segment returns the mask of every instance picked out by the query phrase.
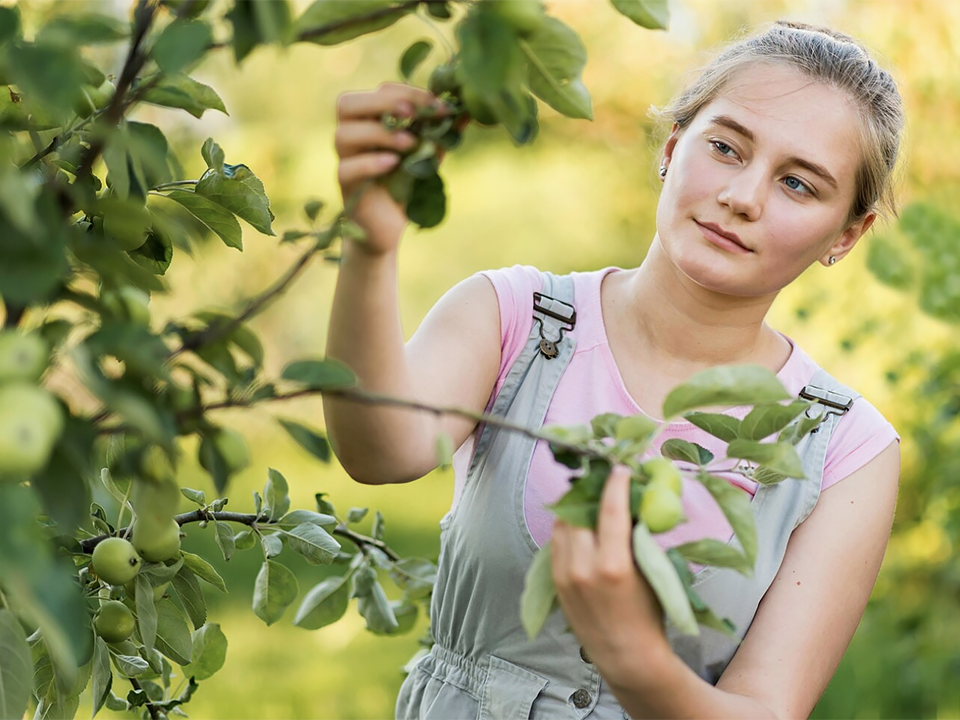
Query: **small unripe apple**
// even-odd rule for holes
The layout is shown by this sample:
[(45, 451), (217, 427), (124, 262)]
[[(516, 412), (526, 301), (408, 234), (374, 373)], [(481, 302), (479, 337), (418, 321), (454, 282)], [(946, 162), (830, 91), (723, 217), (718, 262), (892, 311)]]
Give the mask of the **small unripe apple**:
[(682, 475), (678, 467), (668, 459), (663, 457), (657, 457), (649, 460), (643, 463), (643, 469), (650, 479), (650, 484), (664, 484), (670, 488), (672, 492), (678, 495), (682, 494)]
[(37, 333), (30, 333), (15, 329), (0, 331), (0, 384), (18, 380), (22, 381), (33, 382), (39, 379), (47, 366), (49, 355), (49, 347), (46, 341)]
[(144, 560), (151, 562), (161, 562), (172, 559), (179, 554), (181, 542), (180, 533), (180, 527), (176, 520), (171, 520), (169, 524), (154, 527), (147, 523), (135, 522), (133, 526), (133, 543), (136, 550)]
[(472, 119), (481, 125), (488, 126), (496, 125), (499, 121), (496, 115), (492, 109), (478, 92), (469, 85), (464, 85), (461, 89), (461, 96), (465, 107)]
[(92, 562), (94, 572), (103, 580), (112, 585), (122, 585), (131, 581), (137, 574), (141, 566), (141, 559), (134, 547), (129, 541), (118, 537), (112, 537), (101, 541), (93, 551)]
[(524, 37), (531, 35), (541, 27), (545, 18), (544, 5), (538, 0), (486, 0), (486, 6)]
[(652, 484), (646, 487), (642, 497), (640, 514), (643, 521), (652, 533), (660, 533), (672, 529), (683, 518), (683, 508), (681, 499), (672, 489), (665, 484)]
[(111, 600), (102, 604), (94, 623), (95, 630), (99, 636), (109, 643), (122, 642), (132, 635), (135, 625), (135, 620), (129, 608), (120, 601)]
[(63, 430), (63, 413), (61, 407), (50, 393), (34, 385), (22, 382), (0, 385), (0, 477), (7, 476), (29, 475), (42, 469), (47, 463), (54, 445)]

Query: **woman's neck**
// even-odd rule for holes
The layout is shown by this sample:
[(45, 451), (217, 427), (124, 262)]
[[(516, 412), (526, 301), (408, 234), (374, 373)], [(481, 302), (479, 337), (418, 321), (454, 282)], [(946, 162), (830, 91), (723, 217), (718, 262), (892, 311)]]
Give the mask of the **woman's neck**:
[(775, 296), (756, 297), (736, 297), (713, 292), (694, 283), (669, 262), (656, 237), (641, 267), (625, 275), (614, 288), (608, 307), (616, 319), (622, 340), (664, 372), (677, 377), (686, 377), (698, 370), (717, 365), (752, 363), (760, 364), (777, 372), (789, 355), (789, 343), (763, 321)]

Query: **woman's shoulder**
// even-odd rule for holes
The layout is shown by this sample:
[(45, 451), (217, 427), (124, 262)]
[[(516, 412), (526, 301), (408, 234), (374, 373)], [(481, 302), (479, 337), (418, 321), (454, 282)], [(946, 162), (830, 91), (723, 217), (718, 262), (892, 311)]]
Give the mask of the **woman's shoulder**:
[(828, 372), (799, 347), (794, 344), (794, 350), (781, 378), (788, 390), (797, 394), (804, 388), (811, 386), (852, 397), (853, 403), (837, 424), (830, 441), (825, 461), (822, 489), (827, 488), (848, 476), (865, 465), (893, 442), (901, 440), (894, 427), (881, 411), (855, 387)]

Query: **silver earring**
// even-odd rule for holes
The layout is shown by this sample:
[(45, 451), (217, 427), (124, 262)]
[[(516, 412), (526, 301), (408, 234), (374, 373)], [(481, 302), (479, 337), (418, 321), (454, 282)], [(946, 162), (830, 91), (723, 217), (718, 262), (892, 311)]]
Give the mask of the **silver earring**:
[(665, 178), (667, 173), (667, 167), (665, 164), (660, 166), (659, 171), (659, 175), (661, 179)]
[(837, 259), (835, 256), (831, 256), (828, 261), (829, 266), (830, 265), (834, 265), (836, 263)]

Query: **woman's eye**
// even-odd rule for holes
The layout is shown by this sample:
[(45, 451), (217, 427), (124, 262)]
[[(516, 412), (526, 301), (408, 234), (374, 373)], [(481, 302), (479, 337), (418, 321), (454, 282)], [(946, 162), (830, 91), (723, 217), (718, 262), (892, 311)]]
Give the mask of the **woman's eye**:
[(801, 181), (798, 178), (790, 176), (790, 177), (785, 178), (784, 182), (789, 189), (793, 191), (808, 194), (811, 192), (807, 186)]
[(722, 155), (728, 156), (734, 154), (733, 150), (730, 146), (725, 143), (721, 141), (712, 141), (713, 148)]

